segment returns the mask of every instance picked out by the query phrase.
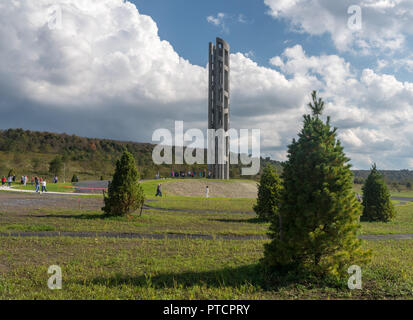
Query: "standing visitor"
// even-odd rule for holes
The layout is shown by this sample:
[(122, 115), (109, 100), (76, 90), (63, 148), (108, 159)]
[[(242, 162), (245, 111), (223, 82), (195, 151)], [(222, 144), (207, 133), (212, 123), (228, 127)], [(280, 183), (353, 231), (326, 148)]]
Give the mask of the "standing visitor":
[(13, 180), (13, 177), (11, 176), (9, 176), (8, 179), (8, 185), (10, 188)]
[(34, 179), (35, 184), (36, 188), (36, 190), (34, 191), (39, 192), (40, 186), (39, 178), (36, 176)]
[(6, 178), (4, 175), (1, 180), (3, 186), (4, 186), (6, 182)]
[(210, 187), (206, 186), (206, 198), (210, 197), (209, 196), (209, 188)]
[(162, 197), (161, 184), (158, 184), (156, 194), (155, 196), (159, 196)]
[(46, 185), (46, 180), (45, 178), (42, 182), (42, 192), (47, 192)]

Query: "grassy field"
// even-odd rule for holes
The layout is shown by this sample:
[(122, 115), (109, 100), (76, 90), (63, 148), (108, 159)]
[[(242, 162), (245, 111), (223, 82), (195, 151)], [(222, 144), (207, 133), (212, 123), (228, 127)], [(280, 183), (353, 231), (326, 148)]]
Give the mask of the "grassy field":
[[(167, 198), (148, 202), (150, 206), (157, 208), (167, 208), (168, 212), (158, 209), (145, 209), (140, 217), (138, 211), (129, 217), (106, 217), (101, 210), (103, 203), (101, 196), (82, 199), (79, 204), (77, 197), (64, 197), (69, 206), (65, 208), (56, 208), (48, 206), (36, 206), (23, 211), (16, 208), (4, 209), (0, 208), (0, 232), (35, 231), (103, 232), (136, 233), (195, 234), (228, 235), (248, 236), (253, 235), (267, 235), (269, 224), (259, 220), (253, 212), (252, 207), (254, 203), (251, 199), (191, 198), (171, 199)], [(377, 222), (361, 222), (361, 234), (368, 235), (413, 233), (413, 202), (396, 206), (397, 215), (393, 221), (387, 223)], [(33, 195), (33, 199), (37, 201), (37, 197)]]
[[(158, 180), (143, 182), (143, 187), (149, 198), (147, 204), (154, 208), (144, 210), (141, 217), (135, 212), (131, 217), (117, 218), (104, 216), (100, 209), (103, 205), (101, 196), (87, 197), (78, 202), (78, 197), (28, 194), (21, 194), (13, 192), (0, 192), (0, 232), (49, 232), (53, 231), (157, 234), (210, 235), (213, 240), (175, 239), (120, 239), (99, 237), (91, 234), (89, 238), (67, 237), (0, 237), (0, 299), (298, 299), (413, 299), (413, 240), (363, 241), (363, 246), (373, 250), (372, 263), (362, 267), (363, 277), (363, 290), (349, 290), (344, 282), (341, 286), (317, 285), (289, 280), (281, 277), (268, 277), (261, 268), (259, 262), (263, 255), (263, 246), (268, 240), (239, 239), (235, 240), (221, 240), (214, 237), (223, 236), (264, 236), (268, 231), (269, 224), (258, 220), (253, 211), (254, 199), (230, 198), (202, 198), (168, 195), (161, 199), (152, 197)], [(394, 234), (413, 233), (413, 202), (395, 206), (398, 214), (391, 223), (361, 223), (361, 234)], [(63, 289), (53, 291), (47, 288), (48, 267), (55, 264), (61, 266), (63, 274)]]
[(130, 217), (106, 217), (99, 211), (64, 209), (59, 210), (55, 209), (42, 209), (26, 214), (14, 214), (4, 213), (0, 219), (0, 232), (29, 231), (64, 231), (89, 232), (154, 233), (194, 234), (229, 235), (265, 235), (269, 225), (258, 220), (255, 215), (220, 213), (163, 212), (155, 210), (144, 210), (142, 217), (135, 214)]
[[(28, 238), (23, 239), (4, 238), (0, 246), (0, 299), (214, 299), (352, 299), (413, 298), (413, 241), (393, 241), (365, 242), (364, 246), (374, 250), (372, 263), (362, 268), (363, 290), (350, 290), (344, 286), (330, 287), (311, 285), (304, 283), (290, 282), (286, 279), (270, 280), (261, 269), (258, 262), (263, 255), (263, 241), (144, 240), (136, 240), (53, 238), (48, 239)], [(47, 270), (49, 265), (58, 265), (62, 268), (63, 290), (49, 290), (47, 286)]]

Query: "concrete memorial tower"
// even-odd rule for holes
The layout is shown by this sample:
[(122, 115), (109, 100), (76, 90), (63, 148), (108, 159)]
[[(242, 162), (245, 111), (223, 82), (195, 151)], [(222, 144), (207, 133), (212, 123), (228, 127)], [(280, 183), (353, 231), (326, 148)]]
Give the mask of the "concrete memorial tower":
[(209, 43), (209, 84), (208, 107), (208, 129), (213, 129), (218, 133), (212, 139), (208, 136), (208, 150), (209, 154), (215, 150), (214, 155), (215, 161), (208, 165), (208, 171), (212, 173), (212, 178), (217, 179), (229, 179), (229, 138), (228, 134), (229, 126), (229, 116), (230, 94), (229, 80), (230, 72), (230, 48), (227, 42), (219, 38), (216, 38), (216, 45)]

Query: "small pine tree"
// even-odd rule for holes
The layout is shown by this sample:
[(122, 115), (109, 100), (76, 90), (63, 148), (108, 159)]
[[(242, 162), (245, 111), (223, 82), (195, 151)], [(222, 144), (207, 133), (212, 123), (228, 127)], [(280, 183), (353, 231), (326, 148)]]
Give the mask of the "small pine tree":
[(363, 193), (363, 212), (361, 220), (366, 221), (378, 221), (387, 222), (395, 217), (395, 210), (390, 198), (390, 193), (386, 185), (383, 177), (378, 171), (375, 164), (373, 164), (371, 171), (362, 189)]
[(135, 160), (131, 153), (124, 151), (121, 159), (117, 161), (113, 180), (109, 183), (107, 196), (105, 196), (104, 201), (105, 205), (102, 209), (106, 214), (120, 216), (127, 215), (143, 206), (144, 200), (144, 193), (139, 181), (139, 175), (135, 164)]
[(361, 249), (361, 242), (357, 237), (361, 207), (353, 191), (353, 176), (342, 146), (336, 136), (336, 128), (331, 128), (329, 117), (325, 124), (319, 117), (323, 111), (324, 102), (313, 92), (312, 96), (314, 104), (310, 104), (313, 115), (304, 115), (304, 125), (297, 142), (294, 138), (288, 149), (288, 161), (284, 163), (282, 176), (283, 188), (279, 213), (280, 220), (274, 219), (271, 224), (270, 229), (271, 242), (265, 246), (265, 255), (263, 261), (268, 269), (283, 272), (304, 273), (308, 275), (339, 280), (348, 279), (347, 269), (354, 264), (359, 265), (368, 261), (368, 253)]
[(72, 177), (71, 181), (72, 183), (77, 182), (79, 182), (78, 176), (74, 174)]
[(278, 216), (278, 210), (280, 202), (280, 197), (282, 188), (281, 181), (277, 174), (271, 165), (267, 165), (264, 169), (260, 179), (258, 190), (257, 204), (253, 208), (257, 214), (259, 218), (263, 220), (270, 221), (273, 217)]
[(60, 174), (64, 165), (62, 158), (58, 156), (56, 156), (49, 164), (49, 172), (55, 176), (61, 175)]

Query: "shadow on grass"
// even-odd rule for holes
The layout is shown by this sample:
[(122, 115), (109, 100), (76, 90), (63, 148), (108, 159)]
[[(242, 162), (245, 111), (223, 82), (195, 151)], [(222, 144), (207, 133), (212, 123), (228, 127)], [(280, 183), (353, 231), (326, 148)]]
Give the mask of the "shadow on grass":
[(257, 218), (243, 219), (230, 219), (224, 218), (210, 219), (207, 220), (217, 222), (238, 223), (245, 223), (260, 224), (264, 224), (268, 222), (264, 220), (256, 217)]
[(150, 287), (155, 289), (176, 288), (187, 288), (198, 285), (216, 288), (229, 287), (241, 289), (245, 289), (245, 286), (251, 286), (258, 290), (272, 291), (276, 291), (283, 288), (288, 288), (292, 289), (302, 287), (312, 288), (319, 287), (324, 285), (309, 282), (303, 278), (297, 278), (297, 276), (272, 274), (266, 273), (262, 266), (258, 263), (250, 265), (233, 268), (225, 268), (213, 271), (195, 272), (169, 273), (162, 273), (154, 276), (144, 275), (133, 277), (121, 274), (117, 274), (111, 277), (99, 277), (89, 280), (88, 283), (94, 285), (100, 285), (108, 287), (118, 287), (124, 285), (130, 285), (140, 287)]
[(197, 285), (205, 285), (209, 287), (220, 287), (224, 286), (235, 287), (240, 287), (246, 284), (254, 285), (254, 287), (267, 288), (266, 280), (262, 268), (259, 264), (255, 264), (236, 268), (226, 268), (214, 271), (198, 272), (168, 273), (164, 273), (153, 276), (144, 275), (135, 277), (132, 277), (118, 274), (112, 277), (100, 277), (89, 280), (89, 284), (102, 285), (108, 287), (115, 287), (125, 285), (130, 285), (142, 287), (152, 287), (157, 289), (181, 287), (185, 288)]

